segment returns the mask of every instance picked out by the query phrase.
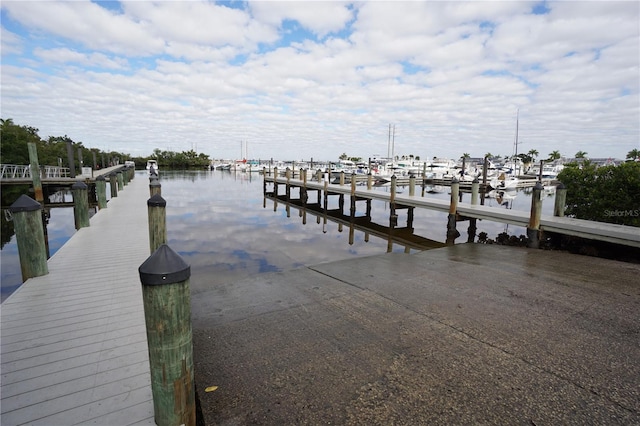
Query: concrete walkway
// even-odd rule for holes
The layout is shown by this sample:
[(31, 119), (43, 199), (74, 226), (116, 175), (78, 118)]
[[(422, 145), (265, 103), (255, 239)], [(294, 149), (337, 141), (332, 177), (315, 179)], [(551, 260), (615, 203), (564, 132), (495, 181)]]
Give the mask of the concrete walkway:
[[(566, 424), (640, 424), (640, 265), (556, 252), (474, 244), (437, 249), (413, 255), (391, 254), (320, 265), (288, 272), (262, 275), (234, 284), (210, 282), (210, 290), (193, 294), (194, 348), (197, 388), (206, 424), (349, 424), (353, 425), (456, 424), (512, 424), (535, 425)], [(208, 386), (219, 386), (216, 391), (206, 392)]]

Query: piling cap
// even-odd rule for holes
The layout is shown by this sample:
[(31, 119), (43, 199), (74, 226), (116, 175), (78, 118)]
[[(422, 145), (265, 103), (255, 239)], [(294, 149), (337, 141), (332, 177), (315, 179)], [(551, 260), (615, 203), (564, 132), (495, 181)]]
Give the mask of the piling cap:
[(103, 175), (101, 175), (97, 177), (96, 180), (99, 181), (105, 181), (105, 179)]
[(33, 211), (39, 210), (42, 208), (41, 204), (36, 201), (28, 196), (23, 194), (9, 207), (10, 213)]
[(541, 182), (539, 181), (537, 181), (534, 187), (534, 190), (540, 190), (540, 191), (544, 189), (544, 188)]
[(85, 183), (81, 181), (78, 181), (72, 185), (71, 189), (74, 190), (84, 190), (88, 189), (88, 187)]
[(557, 189), (562, 189), (560, 190), (566, 189), (566, 186), (561, 182), (560, 181), (556, 188)]
[(150, 182), (149, 186), (152, 187), (160, 187), (161, 185), (161, 184), (157, 178), (155, 179), (151, 179)]
[(190, 276), (190, 266), (174, 251), (167, 245), (163, 243), (139, 268), (139, 272), (141, 283), (148, 286), (172, 284), (186, 281)]
[(166, 207), (166, 200), (162, 198), (159, 194), (155, 194), (147, 201), (147, 205), (150, 207)]

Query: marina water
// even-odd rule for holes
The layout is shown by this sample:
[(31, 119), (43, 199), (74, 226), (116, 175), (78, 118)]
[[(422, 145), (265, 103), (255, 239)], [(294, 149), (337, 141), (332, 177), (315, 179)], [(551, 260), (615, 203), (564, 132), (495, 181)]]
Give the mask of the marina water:
[[(310, 265), (358, 257), (382, 254), (388, 251), (388, 240), (373, 236), (368, 237), (356, 229), (353, 244), (349, 244), (349, 229), (329, 220), (326, 225), (321, 218), (308, 214), (304, 225), (300, 210), (267, 200), (263, 197), (263, 179), (261, 174), (226, 171), (163, 171), (160, 177), (162, 196), (166, 201), (168, 244), (191, 265), (191, 287), (194, 294), (212, 285), (227, 284), (256, 274), (283, 271)], [(3, 300), (19, 287), (22, 282), (17, 248), (14, 235), (1, 249), (1, 280)], [(48, 225), (49, 248), (51, 256), (75, 233), (72, 207), (52, 208)], [(415, 208), (413, 226), (417, 235), (441, 242), (445, 242), (447, 217), (445, 213)], [(494, 198), (486, 198), (484, 205), (530, 212), (531, 190), (507, 193), (500, 201)], [(490, 239), (505, 231), (512, 235), (527, 235), (524, 228), (478, 219), (477, 233), (486, 232)], [(373, 201), (371, 214), (373, 222), (387, 226), (389, 222), (389, 208), (385, 203)], [(554, 199), (552, 192), (543, 194), (543, 214), (552, 214)], [(449, 187), (443, 187), (439, 193), (428, 193), (424, 196), (450, 200)], [(455, 243), (465, 243), (468, 222), (458, 222), (458, 230), (462, 233)], [(405, 226), (406, 211), (399, 211), (398, 226)], [(405, 253), (405, 247), (399, 244), (392, 244), (392, 252)], [(148, 180), (146, 173), (137, 172), (136, 179)], [(470, 203), (470, 194), (463, 194), (463, 202)], [(108, 259), (105, 259), (105, 270), (96, 273), (108, 273)], [(399, 187), (397, 191), (408, 193), (408, 188)], [(421, 189), (416, 186), (416, 196), (420, 196)], [(380, 191), (388, 191), (389, 187), (380, 187)], [(3, 211), (2, 221), (8, 220)], [(316, 201), (312, 194), (309, 201)]]

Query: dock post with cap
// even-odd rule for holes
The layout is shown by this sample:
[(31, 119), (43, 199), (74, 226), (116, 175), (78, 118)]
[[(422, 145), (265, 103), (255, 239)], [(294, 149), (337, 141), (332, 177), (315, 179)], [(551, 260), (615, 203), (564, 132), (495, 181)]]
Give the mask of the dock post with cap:
[(155, 423), (160, 426), (188, 425), (192, 426), (196, 425), (196, 413), (193, 356), (190, 295), (189, 283), (190, 275), (190, 266), (167, 245), (163, 243), (139, 268), (139, 272), (142, 288), (151, 377)]
[(13, 221), (20, 262), (23, 282), (30, 278), (48, 274), (46, 243), (44, 233), (44, 226), (42, 220), (42, 205), (26, 195), (21, 195), (9, 208)]

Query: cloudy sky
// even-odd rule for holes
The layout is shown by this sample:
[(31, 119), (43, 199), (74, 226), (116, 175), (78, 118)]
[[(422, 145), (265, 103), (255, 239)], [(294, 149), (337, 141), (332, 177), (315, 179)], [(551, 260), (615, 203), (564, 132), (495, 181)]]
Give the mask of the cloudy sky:
[(2, 1), (1, 117), (38, 128), (41, 137), (66, 135), (86, 146), (147, 156), (156, 148), (177, 151), (193, 149), (216, 158), (258, 158), (335, 160), (341, 153), (364, 158), (389, 154), (389, 123), (395, 126), (393, 154), (430, 157), (513, 153), (519, 113), (518, 152), (537, 150), (543, 157), (556, 149), (568, 157), (585, 150), (589, 157), (625, 157), (630, 150), (640, 147), (640, 3), (636, 1), (481, 2), (445, 1), (429, 2), (405, 1), (340, 2), (336, 1), (242, 1), (220, 2), (192, 1)]

